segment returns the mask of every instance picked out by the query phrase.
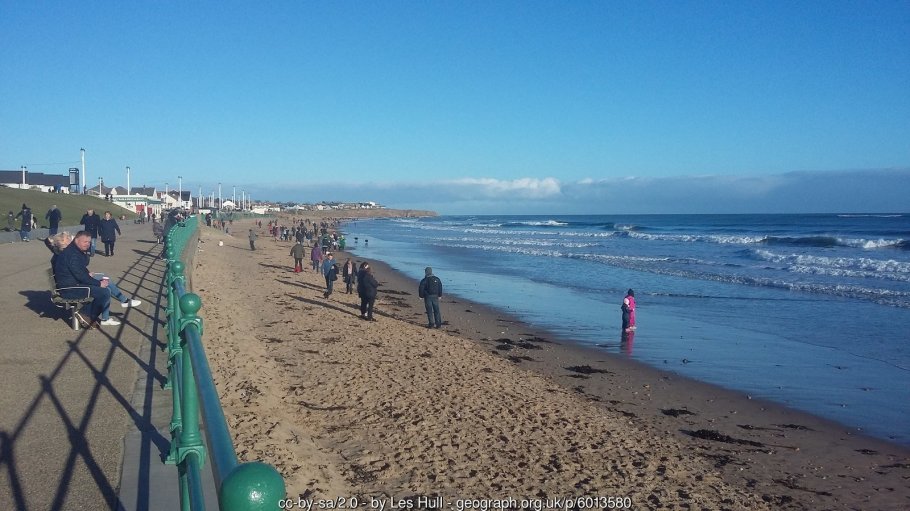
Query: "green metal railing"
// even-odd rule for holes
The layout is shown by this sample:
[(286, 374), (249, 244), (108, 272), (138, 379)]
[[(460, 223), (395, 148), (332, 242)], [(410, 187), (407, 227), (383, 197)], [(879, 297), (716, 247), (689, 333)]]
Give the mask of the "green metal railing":
[[(197, 294), (186, 292), (184, 251), (195, 249), (192, 245), (198, 236), (198, 216), (173, 224), (167, 231), (165, 252), (167, 263), (166, 281), (167, 287), (168, 380), (165, 386), (173, 391), (173, 413), (170, 428), (172, 438), (171, 449), (165, 463), (178, 465), (181, 509), (189, 511), (203, 510), (205, 506), (200, 470), (206, 460), (207, 444), (219, 500), (219, 508), (224, 511), (253, 511), (278, 509), (279, 500), (286, 498), (283, 478), (272, 466), (259, 462), (239, 464), (202, 344), (203, 320), (197, 314), (203, 304)], [(199, 425), (199, 411), (205, 419), (206, 444), (202, 437)]]

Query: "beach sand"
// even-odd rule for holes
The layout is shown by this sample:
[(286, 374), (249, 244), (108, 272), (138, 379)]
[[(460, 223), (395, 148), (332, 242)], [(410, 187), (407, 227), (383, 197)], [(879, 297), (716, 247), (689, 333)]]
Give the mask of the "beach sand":
[[(632, 509), (910, 509), (910, 450), (865, 436), (831, 422), (590, 349), (527, 327), (506, 314), (449, 295), (442, 299), (443, 329), (425, 329), (426, 317), (414, 281), (369, 258), (381, 286), (376, 305), (376, 322), (361, 321), (357, 294), (346, 295), (340, 279), (330, 300), (323, 299), (324, 279), (310, 271), (293, 274), (289, 242), (274, 242), (261, 231), (256, 251), (250, 251), (244, 234), (249, 224), (235, 225), (236, 238), (204, 227), (193, 276), (194, 291), (202, 297), (206, 348), (240, 459), (270, 462), (284, 475), (289, 496), (315, 498), (357, 497), (362, 508), (374, 497), (442, 496), (453, 508), (459, 499), (517, 499), (557, 508), (559, 503), (536, 499), (591, 496), (597, 509), (607, 508), (607, 499), (628, 498)], [(339, 264), (350, 255), (338, 252)]]

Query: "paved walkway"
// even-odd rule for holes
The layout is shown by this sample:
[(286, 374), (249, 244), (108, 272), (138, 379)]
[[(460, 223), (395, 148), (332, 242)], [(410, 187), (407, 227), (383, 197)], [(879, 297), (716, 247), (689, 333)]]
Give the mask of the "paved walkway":
[(111, 315), (122, 320), (121, 326), (74, 332), (69, 326), (64, 312), (54, 307), (49, 300), (47, 272), (50, 254), (35, 232), (29, 244), (0, 238), (0, 271), (0, 329), (0, 510), (137, 510), (178, 509), (177, 469), (160, 461), (169, 449), (170, 391), (161, 389), (167, 375), (165, 314), (166, 294), (161, 284), (165, 266), (148, 224), (122, 223), (115, 257), (95, 256), (89, 268), (116, 277), (123, 292), (144, 301), (140, 307), (124, 309), (114, 302)]

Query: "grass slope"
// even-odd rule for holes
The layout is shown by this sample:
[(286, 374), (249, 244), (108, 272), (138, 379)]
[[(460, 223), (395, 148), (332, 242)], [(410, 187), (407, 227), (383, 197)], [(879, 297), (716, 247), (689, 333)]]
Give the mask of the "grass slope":
[[(44, 216), (53, 205), (57, 205), (63, 216), (61, 226), (78, 225), (81, 218), (87, 209), (92, 208), (100, 215), (109, 210), (117, 218), (124, 213), (130, 220), (136, 218), (136, 214), (114, 204), (93, 196), (68, 194), (47, 193), (33, 190), (24, 190), (4, 187), (0, 187), (0, 211), (5, 217), (8, 211), (18, 214), (23, 203), (28, 205), (37, 219), (39, 227), (47, 227), (47, 221)], [(17, 218), (15, 225), (17, 229), (21, 220)], [(6, 227), (5, 220), (1, 227)]]

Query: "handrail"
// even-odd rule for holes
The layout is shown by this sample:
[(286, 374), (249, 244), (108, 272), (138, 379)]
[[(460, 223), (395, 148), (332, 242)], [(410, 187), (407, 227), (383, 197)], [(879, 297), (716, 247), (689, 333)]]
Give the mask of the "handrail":
[[(218, 493), (219, 509), (226, 511), (254, 511), (278, 508), (279, 501), (285, 498), (284, 481), (274, 467), (260, 462), (251, 462), (239, 464), (202, 343), (203, 321), (197, 314), (203, 304), (197, 294), (186, 291), (185, 264), (182, 260), (198, 232), (198, 217), (176, 222), (172, 217), (166, 225), (165, 254), (168, 264), (166, 279), (168, 294), (167, 314), (168, 318), (168, 380), (166, 386), (173, 390), (173, 410), (170, 428), (172, 437), (171, 450), (165, 462), (178, 465), (181, 509), (187, 511), (203, 510), (205, 506), (200, 473), (208, 451)], [(205, 422), (205, 434), (209, 452), (202, 440), (199, 424), (200, 410)]]

